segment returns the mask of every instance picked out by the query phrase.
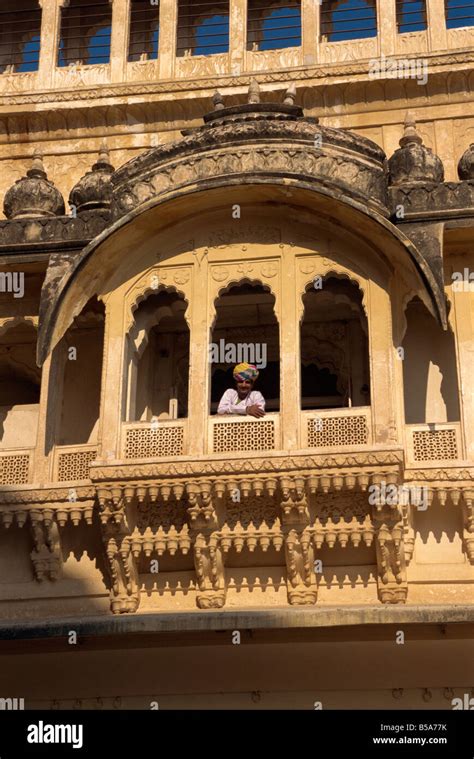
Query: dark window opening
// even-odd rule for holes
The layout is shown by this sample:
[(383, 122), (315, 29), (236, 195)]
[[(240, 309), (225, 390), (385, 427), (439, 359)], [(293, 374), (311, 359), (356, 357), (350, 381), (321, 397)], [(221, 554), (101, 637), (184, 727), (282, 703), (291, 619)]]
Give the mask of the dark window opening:
[(370, 405), (369, 357), (367, 329), (367, 321), (362, 304), (362, 295), (357, 285), (343, 279), (330, 277), (323, 280), (322, 289), (309, 288), (303, 297), (304, 313), (301, 325), (301, 383), (302, 409), (318, 409)]
[(229, 0), (212, 0), (197, 3), (186, 0), (180, 0), (178, 8), (177, 56), (208, 55), (229, 52)]
[(474, 0), (445, 0), (446, 23), (447, 29), (474, 25)]
[(247, 48), (252, 51), (279, 49), (301, 45), (301, 0), (283, 0), (271, 3), (271, 0), (249, 0), (248, 13)]
[(10, 9), (0, 10), (0, 73), (31, 72), (38, 70), (39, 65), (41, 42), (41, 9), (36, 0), (19, 0), (15, 3), (9, 3)]
[(105, 306), (94, 297), (84, 308), (67, 331), (59, 346), (58, 357), (61, 367), (60, 377), (61, 387), (61, 398), (60, 413), (57, 420), (56, 442), (60, 445), (84, 444), (97, 441), (100, 411), (105, 315)]
[(128, 422), (151, 421), (155, 419), (167, 420), (187, 417), (188, 411), (189, 360), (190, 342), (189, 328), (185, 318), (187, 305), (182, 295), (164, 289), (149, 296), (135, 311), (133, 326), (128, 336), (128, 392), (126, 416)]
[(397, 0), (396, 4), (397, 16), (397, 27), (399, 33), (405, 33), (425, 30), (427, 27), (426, 0)]
[(231, 287), (216, 300), (216, 316), (210, 339), (211, 413), (216, 413), (219, 402), (226, 389), (236, 387), (233, 377), (233, 370), (236, 364), (243, 362), (259, 365), (259, 375), (254, 386), (265, 398), (267, 412), (279, 411), (280, 383), (279, 326), (274, 311), (275, 298), (264, 285), (243, 283)]
[(73, 64), (84, 65), (82, 64), (93, 65), (109, 63), (111, 48), (111, 36), (112, 8), (108, 0), (100, 0), (92, 4), (87, 0), (70, 0), (70, 5), (61, 10), (61, 29), (58, 56), (58, 66), (63, 67)]
[(375, 0), (323, 0), (321, 7), (321, 37), (330, 42), (368, 38), (377, 36), (377, 13)]
[(149, 0), (133, 0), (131, 8), (129, 48), (129, 53), (128, 60), (133, 61), (157, 59), (159, 46), (159, 4), (151, 5)]
[(36, 443), (41, 381), (41, 371), (36, 364), (36, 348), (37, 334), (35, 329), (31, 324), (21, 323), (9, 329), (0, 336), (0, 448), (14, 448), (33, 447)]

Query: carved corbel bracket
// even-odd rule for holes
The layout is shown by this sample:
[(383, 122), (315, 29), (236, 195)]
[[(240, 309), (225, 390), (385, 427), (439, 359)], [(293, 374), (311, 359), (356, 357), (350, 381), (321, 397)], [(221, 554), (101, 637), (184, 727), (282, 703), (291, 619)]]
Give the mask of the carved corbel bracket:
[(315, 604), (317, 599), (317, 587), (314, 569), (314, 551), (311, 536), (308, 532), (299, 533), (291, 529), (285, 539), (285, 553), (287, 568), (287, 578), (288, 600), (291, 605)]
[(224, 565), (222, 553), (217, 537), (198, 534), (194, 542), (194, 561), (199, 590), (197, 596), (197, 606), (202, 609), (221, 608), (225, 605), (226, 591)]
[(471, 564), (474, 564), (474, 490), (463, 490), (463, 517), (464, 521), (463, 538), (464, 549)]
[(187, 509), (188, 526), (193, 548), (193, 555), (198, 587), (197, 606), (204, 609), (224, 607), (226, 598), (226, 588), (223, 553), (220, 543), (220, 536), (218, 532), (218, 519), (215, 508), (213, 491), (211, 482), (203, 481), (187, 483), (185, 490), (189, 505)]
[(404, 526), (402, 517), (399, 510), (384, 506), (383, 508), (379, 508), (373, 516), (374, 523), (377, 564), (378, 597), (382, 603), (404, 603), (407, 597), (408, 589), (406, 570), (404, 538)]
[(30, 554), (36, 578), (40, 582), (46, 579), (53, 580), (57, 580), (60, 575), (62, 567), (62, 559), (60, 539), (58, 526), (54, 519), (54, 515), (52, 509), (30, 510), (30, 524), (34, 547)]
[(310, 532), (307, 530), (310, 520), (306, 491), (306, 483), (304, 478), (284, 478), (280, 478), (281, 499), (280, 503), (281, 513), (282, 531), (285, 536), (285, 555), (287, 570), (287, 582), (288, 602), (293, 605), (314, 604), (317, 598), (317, 587), (314, 569), (314, 549)]
[(137, 560), (133, 552), (129, 536), (124, 534), (124, 528), (117, 525), (108, 525), (104, 531), (104, 538), (105, 552), (111, 576), (111, 611), (116, 614), (136, 612), (139, 606), (140, 600), (139, 582)]

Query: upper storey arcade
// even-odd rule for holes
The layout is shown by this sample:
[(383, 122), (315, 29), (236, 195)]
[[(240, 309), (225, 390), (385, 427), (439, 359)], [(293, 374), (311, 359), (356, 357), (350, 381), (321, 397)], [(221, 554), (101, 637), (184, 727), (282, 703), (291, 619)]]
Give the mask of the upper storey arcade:
[(207, 0), (198, 4), (183, 0), (72, 0), (7, 0), (0, 14), (0, 93), (17, 93), (133, 82), (146, 83), (175, 80), (182, 81), (211, 76), (234, 77), (247, 73), (301, 70), (321, 65), (331, 77), (331, 65), (352, 64), (351, 75), (368, 73), (368, 66), (356, 66), (361, 62), (383, 56), (428, 56), (433, 59), (442, 52), (466, 50), (474, 45), (474, 3), (470, 0), (304, 0)]

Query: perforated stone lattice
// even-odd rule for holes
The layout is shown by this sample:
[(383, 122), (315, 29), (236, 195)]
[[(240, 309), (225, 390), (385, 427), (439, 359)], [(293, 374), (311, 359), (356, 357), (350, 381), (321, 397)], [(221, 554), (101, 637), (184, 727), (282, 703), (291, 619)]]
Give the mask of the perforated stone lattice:
[(63, 482), (67, 481), (70, 482), (78, 480), (89, 479), (89, 470), (90, 462), (97, 457), (97, 451), (92, 451), (82, 451), (63, 453), (59, 454), (58, 461), (58, 468), (57, 481)]
[(28, 483), (29, 473), (29, 454), (19, 455), (0, 456), (0, 484), (5, 485), (24, 484)]
[(213, 434), (213, 452), (254, 451), (273, 450), (275, 446), (275, 430), (273, 421), (268, 420), (266, 421), (246, 421), (231, 423), (218, 423), (214, 425)]
[(445, 429), (441, 430), (437, 430), (413, 431), (413, 448), (415, 461), (440, 460), (450, 460), (458, 458), (457, 442), (455, 429)]
[(329, 447), (353, 445), (364, 445), (368, 443), (368, 430), (365, 416), (342, 416), (338, 417), (315, 417), (308, 420), (307, 432), (308, 438), (308, 447)]
[(132, 459), (159, 457), (177, 456), (183, 454), (183, 427), (166, 426), (154, 428), (139, 428), (127, 430), (125, 452), (125, 458)]

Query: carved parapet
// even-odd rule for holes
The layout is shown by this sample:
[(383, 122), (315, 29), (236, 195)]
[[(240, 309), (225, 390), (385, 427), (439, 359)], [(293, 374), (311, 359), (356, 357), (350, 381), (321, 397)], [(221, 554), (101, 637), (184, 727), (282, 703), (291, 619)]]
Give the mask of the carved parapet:
[(0, 220), (0, 250), (2, 246), (9, 248), (13, 245), (19, 245), (23, 247), (33, 247), (43, 244), (50, 245), (56, 243), (60, 246), (66, 243), (77, 243), (77, 247), (82, 247), (106, 229), (110, 222), (110, 212), (106, 210), (85, 211), (78, 216), (66, 215), (53, 217)]
[[(401, 186), (394, 186), (389, 189), (390, 206), (395, 223), (407, 221), (440, 221), (449, 217), (468, 216), (474, 216), (474, 180), (457, 182), (444, 182), (408, 183)], [(401, 206), (404, 215), (396, 212)]]

